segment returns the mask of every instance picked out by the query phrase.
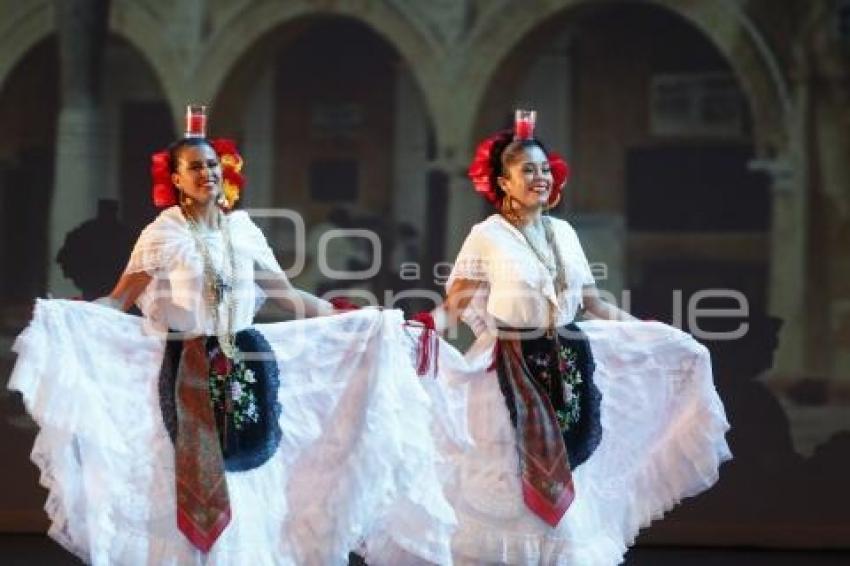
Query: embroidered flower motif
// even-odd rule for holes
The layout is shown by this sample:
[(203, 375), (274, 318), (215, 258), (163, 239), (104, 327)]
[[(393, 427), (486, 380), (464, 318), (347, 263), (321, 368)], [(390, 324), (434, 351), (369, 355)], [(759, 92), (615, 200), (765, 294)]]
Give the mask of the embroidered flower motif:
[(231, 360), (217, 346), (213, 351), (211, 356), (209, 377), (208, 381), (211, 401), (216, 411), (225, 413), (225, 418), (229, 418), (236, 430), (241, 430), (246, 424), (259, 422), (259, 412), (255, 390), (257, 380), (253, 370), (247, 368), (243, 360), (239, 359)]
[(578, 367), (578, 355), (576, 351), (563, 345), (559, 345), (555, 354), (540, 352), (526, 356), (526, 362), (532, 369), (537, 379), (546, 390), (550, 390), (551, 382), (554, 375), (561, 379), (561, 399), (551, 399), (561, 432), (567, 431), (579, 421), (581, 407), (581, 400), (577, 387), (583, 382), (581, 372)]
[(219, 349), (216, 349), (215, 353), (210, 363), (210, 370), (219, 376), (226, 376), (231, 373), (232, 369), (233, 369), (231, 360)]
[(572, 385), (564, 384), (563, 395), (564, 402), (567, 406), (573, 401), (574, 395)]

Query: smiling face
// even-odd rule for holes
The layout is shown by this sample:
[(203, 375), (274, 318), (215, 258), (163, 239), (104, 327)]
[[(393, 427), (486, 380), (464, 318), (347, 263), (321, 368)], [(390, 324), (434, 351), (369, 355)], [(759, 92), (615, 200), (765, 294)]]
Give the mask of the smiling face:
[(190, 198), (199, 205), (205, 205), (216, 201), (222, 190), (222, 173), (220, 164), (217, 154), (208, 144), (184, 146), (177, 153), (175, 170), (171, 177), (173, 183), (181, 192), (185, 196)]
[(498, 178), (499, 185), (504, 192), (511, 197), (516, 207), (531, 211), (546, 205), (553, 188), (553, 178), (547, 156), (537, 144), (523, 148), (510, 156), (509, 161), (504, 164), (504, 175)]

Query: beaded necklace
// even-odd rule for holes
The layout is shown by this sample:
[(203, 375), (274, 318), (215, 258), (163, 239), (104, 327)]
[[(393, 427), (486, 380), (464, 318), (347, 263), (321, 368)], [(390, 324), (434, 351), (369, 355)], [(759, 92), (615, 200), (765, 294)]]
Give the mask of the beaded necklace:
[[(233, 327), (235, 316), (235, 303), (233, 289), (236, 271), (235, 262), (235, 256), (232, 245), (228, 218), (219, 211), (218, 216), (219, 224), (223, 237), (226, 259), (223, 263), (221, 274), (216, 270), (212, 261), (208, 247), (202, 236), (197, 220), (187, 211), (182, 210), (191, 235), (202, 260), (204, 277), (204, 297), (208, 307), (212, 314), (214, 330), (217, 336), (221, 350), (229, 359), (236, 359), (238, 352), (235, 342), (235, 335)], [(227, 321), (222, 331), (221, 327), (220, 307), (223, 303)]]

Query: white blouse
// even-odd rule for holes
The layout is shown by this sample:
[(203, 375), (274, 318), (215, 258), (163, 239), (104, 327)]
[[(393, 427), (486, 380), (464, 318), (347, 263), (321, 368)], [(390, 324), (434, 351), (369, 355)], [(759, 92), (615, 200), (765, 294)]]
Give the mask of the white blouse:
[(475, 225), (463, 244), (446, 285), (447, 290), (456, 279), (469, 279), (487, 283), (479, 286), (461, 317), (479, 335), (488, 328), (503, 326), (522, 328), (542, 328), (548, 326), (550, 305), (556, 307), (556, 324), (560, 326), (573, 321), (582, 303), (582, 286), (595, 284), (589, 264), (574, 230), (569, 222), (551, 217), (553, 231), (559, 247), (566, 274), (567, 288), (556, 297), (552, 276), (530, 247), (521, 233), (499, 214), (495, 214)]
[[(212, 313), (204, 298), (203, 260), (186, 220), (178, 207), (174, 206), (165, 210), (143, 230), (132, 253), (124, 274), (144, 271), (154, 278), (137, 300), (137, 304), (147, 318), (158, 328), (211, 335), (223, 331), (224, 327), (215, 330)], [(235, 258), (235, 272), (233, 280), (234, 314), (233, 330), (248, 327), (265, 296), (255, 285), (255, 265), (261, 270), (285, 276), (263, 234), (244, 211), (235, 211), (226, 216)], [(222, 232), (217, 230), (202, 234), (215, 270), (221, 274), (226, 255)], [(226, 306), (219, 305), (220, 326), (226, 322)]]

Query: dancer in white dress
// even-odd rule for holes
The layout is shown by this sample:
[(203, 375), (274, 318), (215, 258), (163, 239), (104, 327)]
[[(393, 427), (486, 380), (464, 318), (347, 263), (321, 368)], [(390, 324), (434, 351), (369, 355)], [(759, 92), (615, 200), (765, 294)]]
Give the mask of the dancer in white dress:
[[(566, 221), (543, 214), (557, 202), (568, 174), (567, 164), (533, 137), (533, 115), (519, 110), (515, 129), (494, 135), (480, 144), (469, 172), (476, 189), (500, 211), (473, 227), (456, 260), (443, 305), (432, 313), (439, 331), (462, 318), (478, 336), (464, 358), (447, 344), (441, 344), (439, 375), (448, 386), (468, 387), (468, 425), (475, 447), (468, 451), (445, 451), (455, 468), (445, 490), (460, 523), (452, 544), (454, 564), (612, 565), (619, 562), (639, 530), (682, 499), (710, 487), (717, 480), (720, 463), (730, 457), (724, 435), (729, 426), (712, 381), (709, 353), (687, 334), (660, 323), (639, 321), (599, 297), (589, 265), (573, 228)], [(573, 324), (582, 310), (586, 321)]]
[[(381, 538), (429, 562), (450, 562), (449, 540), (455, 522), (437, 477), (435, 448), (430, 436), (430, 402), (411, 363), (400, 312), (371, 310), (311, 318), (336, 312), (330, 303), (291, 287), (261, 232), (245, 212), (231, 209), (242, 183), (241, 159), (232, 143), (208, 139), (191, 130), (192, 136), (153, 156), (154, 202), (167, 208), (142, 232), (116, 290), (97, 304), (56, 300), (38, 301), (33, 320), (14, 345), (19, 356), (8, 387), (22, 392), (26, 406), (41, 428), (31, 455), (50, 494), (45, 508), (51, 520), (50, 535), (86, 562), (97, 564), (150, 565), (214, 564), (218, 565), (339, 564), (380, 526)], [(295, 311), (298, 321), (251, 326), (257, 302), (256, 284), (281, 305)], [(135, 303), (142, 309), (144, 319), (121, 312)], [(386, 517), (405, 516), (401, 531)]]

